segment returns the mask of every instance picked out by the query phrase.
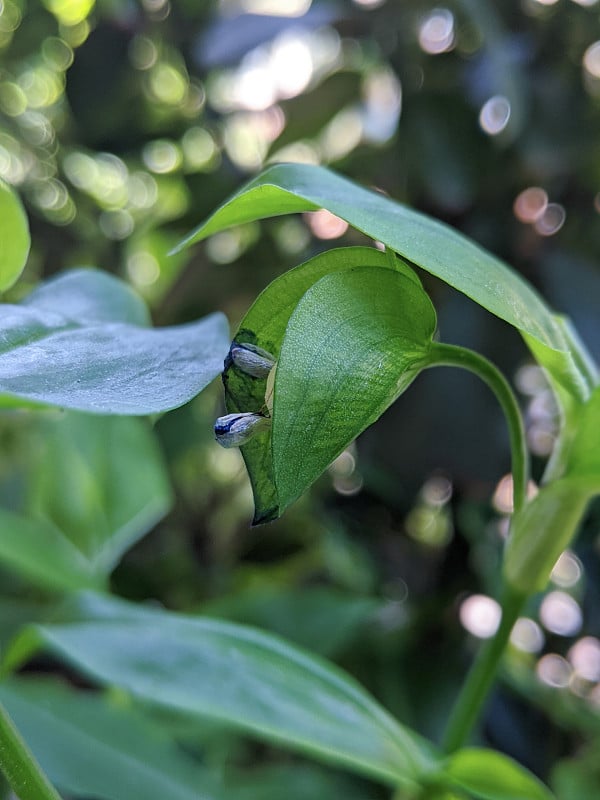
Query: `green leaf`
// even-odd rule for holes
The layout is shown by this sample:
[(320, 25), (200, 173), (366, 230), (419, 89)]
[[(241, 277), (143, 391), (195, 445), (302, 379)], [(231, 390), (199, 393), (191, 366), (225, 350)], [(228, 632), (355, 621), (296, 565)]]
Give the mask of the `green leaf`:
[(219, 374), (228, 346), (227, 322), (222, 314), (213, 314), (198, 322), (161, 329), (146, 328), (147, 312), (125, 283), (99, 272), (81, 270), (60, 276), (31, 295), (22, 305), (3, 305), (0, 323), (0, 399), (3, 405), (45, 404), (96, 413), (142, 415), (170, 410), (187, 402)]
[(68, 624), (37, 626), (27, 629), (6, 652), (5, 667), (14, 668), (41, 645), (94, 680), (126, 689), (137, 698), (183, 714), (198, 715), (222, 721), (278, 745), (289, 747), (395, 784), (415, 785), (434, 765), (428, 744), (396, 722), (351, 678), (334, 667), (278, 639), (255, 630), (223, 622), (146, 609), (106, 597), (85, 594)]
[(72, 413), (38, 419), (31, 439), (26, 479), (28, 495), (19, 514), (0, 509), (0, 560), (30, 580), (47, 588), (66, 590), (101, 586), (124, 552), (153, 526), (171, 507), (171, 491), (161, 454), (153, 433), (145, 421), (129, 418), (103, 417)]
[(294, 501), (358, 435), (377, 419), (410, 384), (425, 364), (436, 324), (435, 311), (426, 293), (413, 281), (398, 272), (369, 267), (362, 267), (325, 276), (304, 294), (289, 321), (278, 360), (274, 394), (272, 442), (274, 473), (281, 512)]
[(156, 723), (132, 708), (116, 706), (102, 696), (88, 692), (77, 692), (53, 680), (13, 679), (0, 685), (0, 701), (6, 708), (43, 769), (62, 792), (71, 796), (95, 798), (101, 800), (210, 800), (218, 796), (205, 769), (177, 747)]
[(445, 281), (523, 333), (528, 343), (536, 342), (536, 357), (573, 396), (584, 400), (589, 394), (589, 387), (553, 314), (538, 294), (522, 279), (501, 261), (452, 228), (397, 203), (381, 194), (369, 191), (321, 167), (298, 164), (282, 164), (270, 167), (230, 198), (206, 221), (188, 235), (176, 249), (181, 249), (225, 228), (266, 217), (325, 208), (372, 238), (380, 241), (395, 252)]
[(597, 486), (597, 493), (600, 493), (600, 387), (599, 385), (585, 405), (580, 408), (577, 418), (575, 437), (568, 456), (567, 475), (572, 476), (584, 476), (595, 477)]
[(466, 791), (479, 800), (552, 800), (553, 796), (549, 789), (527, 770), (505, 755), (490, 750), (475, 748), (466, 748), (459, 751), (448, 760), (444, 773), (445, 782), (449, 781), (453, 787)]
[(9, 288), (16, 282), (22, 272), (28, 257), (30, 246), (30, 238), (28, 222), (26, 215), (19, 199), (9, 186), (0, 179), (0, 292)]
[(598, 491), (598, 476), (582, 474), (565, 477), (542, 486), (538, 494), (518, 513), (514, 514), (511, 523), (511, 533), (505, 550), (503, 567), (506, 580), (517, 591), (528, 595), (545, 589), (556, 561), (575, 536), (589, 501)]
[(49, 522), (10, 512), (0, 508), (0, 561), (7, 566), (33, 582), (46, 588), (64, 590), (98, 587), (101, 581), (83, 555), (56, 526)]
[[(287, 272), (275, 280), (261, 293), (242, 320), (233, 342), (258, 345), (278, 358), (284, 334), (291, 315), (305, 292), (325, 275), (353, 268), (370, 266), (397, 270), (420, 286), (418, 279), (413, 271), (399, 260), (392, 261), (388, 255), (374, 248), (360, 247), (346, 247), (327, 251)], [(275, 519), (279, 514), (279, 505), (273, 477), (271, 445), (269, 431), (258, 435), (241, 448), (253, 489), (255, 504), (254, 524)], [(225, 398), (228, 412), (259, 411), (264, 408), (267, 382), (249, 376), (234, 366), (229, 358), (224, 372)]]

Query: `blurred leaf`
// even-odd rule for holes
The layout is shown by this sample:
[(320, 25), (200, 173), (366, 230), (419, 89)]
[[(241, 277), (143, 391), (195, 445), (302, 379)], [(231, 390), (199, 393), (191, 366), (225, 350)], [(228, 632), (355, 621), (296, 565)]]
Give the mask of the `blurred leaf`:
[(26, 263), (30, 247), (30, 238), (27, 218), (19, 199), (10, 187), (0, 179), (0, 290), (5, 290), (14, 284), (20, 275)]
[(182, 241), (178, 250), (227, 227), (266, 217), (325, 208), (355, 227), (443, 280), (522, 332), (529, 343), (533, 339), (536, 344), (536, 358), (556, 375), (556, 379), (575, 397), (585, 399), (589, 392), (589, 387), (573, 359), (560, 328), (548, 307), (532, 288), (502, 262), (450, 227), (399, 204), (382, 195), (367, 190), (321, 167), (299, 164), (272, 166), (244, 187)]
[(567, 471), (569, 476), (584, 476), (595, 477), (597, 484), (597, 492), (600, 493), (600, 386), (593, 393), (590, 400), (580, 408), (574, 440), (569, 454)]
[(32, 518), (0, 509), (0, 560), (13, 569), (38, 584), (53, 589), (69, 590), (98, 586), (101, 581), (83, 555), (51, 522)]
[[(330, 250), (320, 254), (277, 278), (261, 293), (242, 320), (233, 342), (250, 343), (259, 346), (278, 357), (283, 337), (289, 320), (296, 306), (306, 291), (324, 275), (356, 267), (373, 266), (392, 268), (392, 263), (386, 254), (374, 248), (360, 247), (349, 247)], [(270, 435), (268, 431), (251, 440), (241, 449), (254, 492), (255, 506), (254, 523), (266, 522), (278, 516), (278, 502), (273, 478), (271, 449), (269, 445)], [(267, 382), (250, 376), (235, 367), (228, 358), (224, 375), (226, 405), (228, 412), (260, 411), (264, 407)], [(397, 259), (395, 266), (405, 275), (418, 283), (418, 279), (410, 268)]]
[(280, 800), (284, 791), (286, 800), (306, 800), (306, 798), (314, 798), (320, 800), (337, 800), (342, 797), (346, 800), (373, 800), (378, 796), (373, 789), (370, 793), (363, 785), (354, 783), (344, 777), (332, 775), (316, 767), (300, 765), (285, 765), (255, 769), (241, 774), (227, 784), (227, 800)]
[(111, 800), (210, 800), (218, 796), (205, 769), (177, 748), (159, 726), (136, 710), (112, 705), (102, 696), (88, 692), (77, 692), (51, 680), (13, 679), (0, 684), (0, 698), (44, 770), (61, 791), (72, 796)]
[(523, 767), (504, 755), (494, 751), (477, 748), (466, 748), (459, 751), (449, 758), (444, 775), (457, 788), (468, 792), (473, 796), (481, 800), (552, 800), (553, 796), (549, 789)]
[(93, 679), (124, 688), (140, 699), (176, 711), (221, 720), (276, 744), (289, 747), (391, 783), (413, 786), (435, 766), (430, 746), (390, 717), (354, 680), (336, 668), (285, 643), (280, 639), (249, 628), (212, 620), (196, 619), (166, 612), (144, 609), (103, 596), (84, 594), (70, 624), (31, 627), (18, 637), (6, 653), (5, 668), (13, 669), (43, 646)]
[(425, 364), (436, 324), (435, 312), (427, 294), (413, 281), (394, 271), (363, 267), (325, 276), (307, 291), (298, 304), (288, 324), (277, 366), (273, 406), (272, 450), (275, 482), (278, 494), (280, 513), (301, 494), (356, 437), (379, 417), (410, 384)]
[(42, 421), (43, 443), (31, 462), (29, 498), (23, 516), (0, 508), (0, 560), (30, 580), (46, 588), (66, 590), (101, 586), (124, 552), (153, 526), (170, 509), (171, 491), (156, 441), (144, 422), (135, 419), (69, 414), (62, 419)]
[(335, 73), (319, 84), (315, 89), (288, 100), (283, 100), (280, 104), (286, 119), (286, 124), (282, 132), (270, 146), (269, 152), (274, 152), (291, 143), (302, 139), (315, 138), (336, 113), (347, 105), (357, 101), (360, 97), (361, 75), (356, 72), (344, 71)]
[(209, 616), (225, 618), (235, 622), (267, 629), (317, 653), (331, 657), (348, 643), (357, 633), (380, 605), (379, 601), (371, 598), (359, 597), (325, 588), (278, 589), (273, 586), (262, 589), (249, 589), (230, 596), (226, 596), (203, 606), (203, 613)]
[(596, 739), (592, 746), (580, 753), (576, 757), (559, 761), (552, 770), (551, 781), (553, 787), (560, 800), (588, 800), (600, 796), (600, 749), (598, 745), (598, 739)]
[(574, 537), (588, 502), (598, 491), (598, 476), (583, 474), (569, 476), (544, 485), (533, 499), (525, 505), (521, 512), (512, 517), (511, 532), (504, 555), (504, 574), (508, 583), (517, 590), (528, 594), (545, 589), (552, 570), (558, 558)]
[(139, 325), (143, 310), (126, 285), (109, 276), (84, 270), (58, 277), (44, 290), (38, 290), (21, 305), (3, 306), (0, 328), (3, 343), (0, 355), (0, 389), (3, 405), (21, 405), (21, 401), (53, 405), (96, 413), (144, 415), (168, 410), (189, 401), (220, 373), (228, 345), (227, 323), (222, 314), (213, 314), (198, 322), (155, 330)]

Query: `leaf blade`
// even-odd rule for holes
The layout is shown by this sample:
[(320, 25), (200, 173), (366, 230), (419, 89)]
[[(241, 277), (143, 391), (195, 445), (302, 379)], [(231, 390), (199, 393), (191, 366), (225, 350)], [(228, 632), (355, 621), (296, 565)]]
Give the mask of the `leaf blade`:
[(35, 626), (18, 638), (6, 654), (5, 668), (12, 668), (41, 644), (97, 681), (123, 687), (139, 699), (185, 713), (221, 720), (268, 740), (392, 783), (415, 784), (423, 771), (431, 770), (435, 762), (428, 744), (393, 720), (357, 683), (337, 669), (273, 636), (247, 628), (214, 620), (189, 618), (166, 612), (151, 611), (105, 597), (86, 595), (87, 620), (63, 625)]
[(30, 246), (30, 237), (27, 217), (18, 197), (6, 183), (0, 179), (0, 292), (8, 289), (15, 283), (22, 272), (28, 257)]

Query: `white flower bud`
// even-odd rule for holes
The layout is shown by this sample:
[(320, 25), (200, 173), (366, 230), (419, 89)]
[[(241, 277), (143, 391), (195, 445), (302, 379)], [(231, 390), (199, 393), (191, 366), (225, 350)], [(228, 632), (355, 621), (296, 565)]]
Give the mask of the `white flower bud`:
[(265, 379), (268, 376), (275, 363), (275, 359), (270, 353), (255, 345), (248, 343), (239, 343), (235, 342), (231, 345), (230, 352), (230, 356), (233, 362), (239, 369), (253, 377)]
[(248, 441), (257, 433), (269, 428), (271, 421), (269, 418), (257, 413), (236, 413), (219, 417), (216, 421), (214, 427), (216, 441), (222, 446), (226, 448), (238, 447), (243, 445)]

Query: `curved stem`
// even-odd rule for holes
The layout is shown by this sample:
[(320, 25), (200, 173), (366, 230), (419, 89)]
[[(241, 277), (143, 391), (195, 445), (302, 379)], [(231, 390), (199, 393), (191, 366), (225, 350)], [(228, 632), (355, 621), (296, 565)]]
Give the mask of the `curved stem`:
[(22, 800), (62, 800), (49, 781), (27, 746), (8, 715), (4, 707), (0, 703), (0, 769), (6, 777), (15, 795)]
[(502, 600), (502, 616), (500, 624), (494, 636), (486, 641), (480, 650), (459, 695), (449, 718), (443, 742), (445, 752), (450, 753), (461, 747), (467, 738), (479, 715), (495, 679), (501, 656), (508, 642), (510, 634), (528, 596), (506, 587)]
[(525, 504), (529, 474), (529, 459), (522, 416), (516, 398), (505, 377), (491, 362), (479, 354), (466, 348), (435, 342), (431, 347), (429, 359), (426, 367), (441, 366), (455, 366), (466, 369), (481, 378), (494, 393), (502, 408), (508, 425), (511, 451), (513, 481), (514, 509), (517, 513)]

